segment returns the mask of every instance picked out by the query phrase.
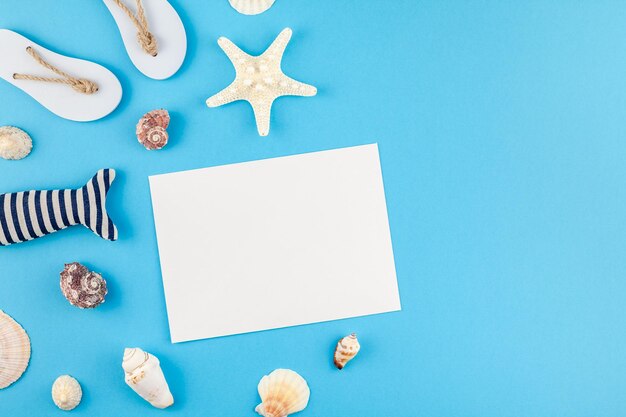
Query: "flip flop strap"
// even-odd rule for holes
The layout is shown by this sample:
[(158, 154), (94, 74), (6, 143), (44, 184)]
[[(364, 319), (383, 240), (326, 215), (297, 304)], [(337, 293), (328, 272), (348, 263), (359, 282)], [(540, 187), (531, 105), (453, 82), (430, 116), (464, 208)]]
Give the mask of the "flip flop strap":
[(142, 0), (136, 0), (137, 8), (137, 12), (136, 16), (121, 0), (113, 0), (129, 17), (137, 30), (137, 38), (144, 51), (154, 57), (158, 55), (158, 48), (156, 39), (149, 29), (148, 23), (143, 6)]
[(64, 72), (46, 61), (29, 45), (26, 49), (27, 53), (38, 63), (47, 69), (62, 77), (62, 78), (43, 77), (34, 75), (14, 73), (13, 76), (14, 79), (46, 82), (53, 83), (60, 83), (68, 85), (75, 90), (84, 94), (92, 94), (98, 91), (98, 85), (90, 80), (74, 77)]

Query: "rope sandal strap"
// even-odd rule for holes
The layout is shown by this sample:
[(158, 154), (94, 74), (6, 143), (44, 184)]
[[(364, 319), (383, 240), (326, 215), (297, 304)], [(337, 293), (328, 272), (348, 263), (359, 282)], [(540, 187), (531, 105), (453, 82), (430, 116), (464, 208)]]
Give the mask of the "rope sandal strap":
[(129, 17), (137, 30), (137, 36), (139, 43), (145, 52), (154, 57), (158, 55), (158, 47), (156, 38), (149, 30), (148, 22), (145, 13), (142, 2), (142, 0), (136, 0), (137, 8), (137, 12), (136, 16), (121, 0), (113, 0)]
[(68, 85), (75, 90), (84, 94), (92, 94), (98, 91), (98, 85), (90, 80), (74, 77), (64, 72), (46, 61), (30, 46), (25, 49), (32, 58), (38, 63), (63, 78), (56, 78), (14, 73), (13, 75), (13, 79), (37, 81), (53, 83), (60, 83)]

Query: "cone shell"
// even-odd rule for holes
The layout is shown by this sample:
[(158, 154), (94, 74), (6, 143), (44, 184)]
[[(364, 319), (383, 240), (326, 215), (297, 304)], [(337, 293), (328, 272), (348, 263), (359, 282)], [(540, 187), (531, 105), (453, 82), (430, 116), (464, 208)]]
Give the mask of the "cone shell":
[(360, 349), (360, 345), (358, 341), (355, 333), (354, 333), (339, 340), (336, 347), (334, 357), (334, 362), (335, 366), (339, 369), (343, 369), (346, 364), (356, 356)]
[(60, 286), (63, 294), (68, 301), (73, 305), (83, 309), (94, 308), (103, 303), (108, 292), (106, 282), (100, 274), (90, 271), (84, 266), (77, 262), (66, 264), (64, 269), (60, 274)]
[(264, 376), (261, 380), (258, 386), (258, 391), (262, 401), (254, 410), (263, 417), (284, 417), (303, 410), (307, 406), (310, 395), (310, 390), (305, 380), (300, 375), (293, 371), (288, 369), (277, 369), (268, 375)]
[(240, 13), (246, 15), (256, 15), (262, 13), (271, 8), (275, 1), (276, 0), (229, 0), (230, 5), (236, 10)]
[(31, 352), (30, 340), (24, 329), (12, 318), (0, 309), (0, 389), (6, 388), (19, 379), (23, 374), (28, 366)]
[(169, 137), (166, 129), (168, 128), (170, 121), (170, 117), (168, 111), (163, 109), (158, 110), (154, 110), (147, 113), (140, 119), (136, 127), (136, 133), (138, 141), (148, 150), (154, 150), (163, 148), (168, 142)]
[(159, 360), (154, 356), (138, 348), (127, 348), (124, 352), (122, 366), (125, 372), (125, 382), (139, 395), (153, 406), (162, 409), (170, 406), (175, 402), (170, 391), (164, 375), (161, 369)]
[(32, 149), (32, 140), (28, 134), (22, 130), (18, 128), (10, 126), (2, 126), (0, 129), (0, 157), (9, 160), (19, 160), (29, 155)]
[(82, 398), (82, 389), (78, 381), (74, 378), (68, 375), (62, 375), (55, 380), (52, 387), (52, 398), (55, 404), (60, 409), (68, 411), (73, 409), (78, 406)]

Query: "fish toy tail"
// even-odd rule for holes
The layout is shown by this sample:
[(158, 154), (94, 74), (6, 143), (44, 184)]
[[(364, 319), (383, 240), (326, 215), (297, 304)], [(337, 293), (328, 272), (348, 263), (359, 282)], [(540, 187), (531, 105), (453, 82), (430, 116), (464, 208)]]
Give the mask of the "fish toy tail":
[(28, 241), (80, 223), (104, 239), (114, 241), (118, 238), (117, 228), (106, 211), (106, 197), (116, 174), (114, 169), (101, 169), (83, 187), (76, 189), (55, 190), (47, 191), (28, 191), (5, 194), (0, 194), (0, 246)]

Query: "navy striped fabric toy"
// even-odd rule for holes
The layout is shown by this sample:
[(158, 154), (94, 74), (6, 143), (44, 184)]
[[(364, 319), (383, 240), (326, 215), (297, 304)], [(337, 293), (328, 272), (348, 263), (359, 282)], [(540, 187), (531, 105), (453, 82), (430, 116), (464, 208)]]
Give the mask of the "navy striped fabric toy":
[(117, 229), (107, 214), (106, 209), (106, 197), (110, 187), (115, 178), (115, 169), (104, 169), (99, 171), (86, 185), (78, 189), (73, 189), (42, 191), (27, 191), (0, 195), (0, 246), (4, 246), (31, 240), (77, 224), (82, 224), (104, 239), (112, 241), (117, 240)]

